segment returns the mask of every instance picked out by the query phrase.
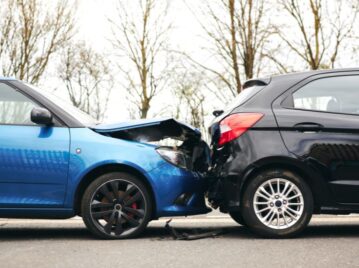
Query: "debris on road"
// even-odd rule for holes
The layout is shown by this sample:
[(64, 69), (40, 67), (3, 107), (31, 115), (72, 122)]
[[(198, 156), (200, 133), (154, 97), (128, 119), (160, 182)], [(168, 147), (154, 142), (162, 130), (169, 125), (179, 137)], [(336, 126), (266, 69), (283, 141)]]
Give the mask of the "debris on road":
[(201, 229), (194, 229), (193, 228), (192, 233), (184, 232), (179, 232), (181, 231), (175, 229), (174, 227), (170, 226), (170, 222), (173, 220), (171, 219), (166, 222), (165, 228), (170, 232), (170, 233), (175, 240), (196, 240), (206, 238), (214, 238), (224, 233), (224, 229), (219, 229), (211, 231), (201, 232)]

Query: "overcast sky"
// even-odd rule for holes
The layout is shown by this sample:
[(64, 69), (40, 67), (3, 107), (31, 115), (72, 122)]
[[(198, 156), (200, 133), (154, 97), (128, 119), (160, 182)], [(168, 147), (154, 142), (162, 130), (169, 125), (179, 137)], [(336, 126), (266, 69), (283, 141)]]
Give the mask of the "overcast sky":
[[(116, 2), (122, 0), (78, 0), (77, 20), (78, 34), (78, 38), (86, 41), (97, 50), (104, 53), (117, 63), (113, 55), (113, 50), (108, 40), (111, 38), (111, 28), (107, 18), (116, 18)], [(209, 60), (208, 55), (202, 48), (206, 46), (207, 41), (203, 36), (203, 31), (196, 17), (190, 10), (187, 5), (190, 3), (194, 7), (204, 0), (168, 0), (170, 4), (168, 18), (174, 23), (174, 28), (169, 37), (171, 47), (194, 55), (197, 60), (204, 63)], [(107, 121), (114, 121), (125, 120), (129, 118), (128, 107), (120, 86), (116, 85), (108, 108), (107, 117)], [(171, 94), (165, 94), (159, 99), (155, 99), (153, 103), (153, 111), (160, 110), (160, 107), (171, 101)], [(350, 47), (348, 50), (348, 56), (344, 56), (340, 66), (345, 67), (354, 66), (358, 61), (352, 59)], [(276, 24), (286, 23), (289, 19), (282, 14), (280, 17), (273, 13), (272, 19), (276, 20)], [(285, 53), (288, 61), (295, 61), (296, 57), (293, 54)], [(214, 100), (208, 106), (209, 109), (222, 105)], [(304, 67), (298, 66), (299, 71)], [(287, 34), (296, 34), (290, 32)], [(118, 74), (117, 78), (121, 77)]]
[[(116, 0), (79, 0), (78, 4), (77, 17), (79, 38), (88, 42), (96, 49), (101, 52), (109, 52), (109, 57), (113, 57), (113, 51), (109, 41), (111, 37), (111, 28), (107, 18), (116, 18)], [(201, 28), (196, 19), (188, 8), (183, 0), (170, 0), (170, 6), (168, 16), (175, 28), (170, 32), (169, 40), (173, 49), (195, 53), (197, 58), (202, 60), (206, 57), (204, 52), (200, 48), (204, 46), (205, 41), (201, 35)], [(128, 109), (121, 90), (117, 88), (113, 92), (112, 100), (109, 104), (107, 115), (107, 121), (125, 120), (129, 118)], [(154, 104), (153, 111), (160, 108), (155, 108), (164, 104), (159, 100), (154, 100)], [(171, 95), (165, 94), (162, 100), (167, 99), (170, 101)]]

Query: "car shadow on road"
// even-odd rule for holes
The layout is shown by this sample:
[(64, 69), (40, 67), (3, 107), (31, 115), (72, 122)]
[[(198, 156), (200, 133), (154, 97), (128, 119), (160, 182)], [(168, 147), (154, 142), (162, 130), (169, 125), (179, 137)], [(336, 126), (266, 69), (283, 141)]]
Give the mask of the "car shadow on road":
[(26, 240), (38, 240), (57, 239), (62, 240), (60, 239), (78, 240), (89, 239), (93, 239), (93, 237), (89, 231), (84, 227), (64, 227), (52, 228), (54, 227), (49, 228), (45, 227), (41, 228), (35, 227), (26, 227), (20, 228), (18, 227), (14, 228), (10, 226), (0, 228), (0, 241), (10, 241), (15, 240), (13, 241)]
[[(319, 238), (323, 239), (330, 238), (342, 238), (351, 237), (355, 238), (359, 237), (359, 225), (352, 225), (345, 224), (341, 225), (321, 225), (309, 226), (305, 228), (301, 234), (294, 238), (295, 239)], [(223, 235), (227, 238), (242, 239), (264, 239), (254, 234), (246, 227), (241, 226), (236, 228), (235, 227), (226, 229), (227, 232)]]
[[(22, 227), (1, 226), (0, 229), (0, 242), (6, 241), (37, 240), (45, 240), (49, 239), (54, 240), (99, 240), (92, 236), (90, 232), (84, 227), (60, 227), (56, 228)], [(346, 224), (342, 225), (324, 225), (308, 226), (297, 239), (314, 238), (319, 238), (323, 239), (328, 238), (346, 238), (350, 237), (355, 238), (359, 237), (359, 225), (351, 225)], [(262, 239), (250, 232), (248, 228), (241, 226), (231, 226), (229, 227), (220, 227), (224, 232), (215, 238), (217, 239)], [(155, 241), (167, 240), (173, 240), (173, 238), (167, 229), (163, 227), (148, 227), (143, 234), (138, 239), (143, 239)], [(195, 228), (199, 232), (207, 232), (219, 229), (215, 227), (209, 227), (207, 228)], [(179, 228), (175, 230), (182, 232), (192, 233), (195, 229), (187, 227)], [(213, 238), (205, 238), (209, 240)]]
[(359, 237), (359, 225), (349, 224), (340, 224), (338, 225), (320, 225), (310, 226), (305, 229), (300, 237), (307, 238), (305, 237), (320, 238), (332, 238), (339, 237), (337, 238), (344, 237), (351, 237), (355, 238)]

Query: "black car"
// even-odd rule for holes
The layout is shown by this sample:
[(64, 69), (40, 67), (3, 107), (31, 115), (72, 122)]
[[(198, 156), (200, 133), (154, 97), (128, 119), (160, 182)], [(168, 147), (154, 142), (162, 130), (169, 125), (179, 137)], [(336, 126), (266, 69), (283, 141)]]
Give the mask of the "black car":
[(220, 207), (222, 212), (228, 212), (234, 220), (249, 227), (257, 234), (268, 237), (284, 237), (296, 235), (306, 227), (313, 214), (346, 214), (359, 212), (359, 69), (315, 71), (276, 76), (270, 78), (249, 80), (244, 84), (242, 92), (227, 110), (213, 112), (217, 117), (210, 128), (213, 152), (210, 188), (208, 197), (213, 207)]

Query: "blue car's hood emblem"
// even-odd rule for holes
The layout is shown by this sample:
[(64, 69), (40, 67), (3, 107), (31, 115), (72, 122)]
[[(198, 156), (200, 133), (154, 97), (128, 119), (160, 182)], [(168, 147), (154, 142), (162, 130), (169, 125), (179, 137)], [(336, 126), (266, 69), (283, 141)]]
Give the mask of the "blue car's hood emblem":
[(106, 133), (117, 136), (120, 138), (129, 138), (132, 140), (145, 139), (148, 141), (157, 141), (168, 137), (183, 140), (187, 138), (200, 138), (201, 134), (199, 130), (191, 126), (184, 123), (178, 121), (172, 118), (163, 118), (159, 119), (144, 119), (118, 123), (114, 124), (102, 124), (91, 127), (95, 132), (106, 134)]

